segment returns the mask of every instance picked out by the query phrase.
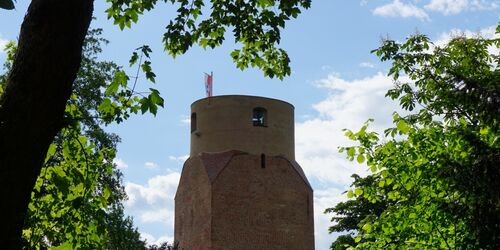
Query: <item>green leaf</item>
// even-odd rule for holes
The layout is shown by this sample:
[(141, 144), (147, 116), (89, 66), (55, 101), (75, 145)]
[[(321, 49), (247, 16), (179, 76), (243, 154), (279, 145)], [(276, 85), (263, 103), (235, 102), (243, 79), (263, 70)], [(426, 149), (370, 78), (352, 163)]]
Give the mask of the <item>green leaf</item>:
[(144, 46), (140, 47), (142, 53), (148, 58), (150, 58), (150, 54), (148, 54), (152, 52), (152, 51), (150, 47), (148, 46), (150, 45), (142, 45)]
[(111, 101), (109, 98), (105, 98), (101, 103), (98, 108), (98, 110), (99, 112), (107, 114), (108, 113), (112, 113), (114, 109), (113, 109)]
[(70, 242), (66, 242), (61, 245), (59, 246), (50, 247), (49, 250), (72, 250), (73, 248), (71, 243)]
[(369, 223), (367, 223), (363, 225), (362, 229), (368, 232), (371, 232), (372, 230), (372, 225)]
[(347, 193), (347, 197), (349, 198), (353, 198), (354, 196), (354, 194), (352, 190), (349, 190)]
[(0, 8), (7, 9), (7, 10), (11, 10), (15, 8), (14, 2), (11, 0), (0, 0)]
[(150, 87), (151, 93), (149, 96), (149, 100), (150, 99), (152, 104), (157, 105), (163, 107), (164, 105), (164, 100), (160, 95), (159, 91), (155, 89), (151, 88)]
[(400, 119), (397, 123), (397, 129), (403, 133), (404, 134), (408, 134), (408, 133), (410, 129), (408, 125), (404, 120)]
[(357, 161), (360, 165), (361, 164), (365, 161), (365, 158), (363, 154), (359, 154), (357, 157)]
[(385, 186), (385, 180), (382, 179), (378, 184), (378, 186), (382, 188), (383, 187)]
[(395, 199), (394, 192), (393, 193), (392, 191), (388, 193), (388, 199), (390, 200), (394, 200)]
[(158, 108), (157, 105), (150, 102), (149, 110), (151, 114), (154, 114), (152, 115), (156, 116)]
[(154, 83), (155, 83), (155, 77), (156, 77), (155, 73), (151, 72), (146, 72), (145, 75), (147, 79)]
[(358, 196), (362, 195), (363, 194), (363, 190), (360, 188), (356, 188), (355, 190), (355, 194)]
[(46, 156), (45, 161), (46, 162), (56, 153), (57, 145), (53, 143), (49, 146)]
[(105, 94), (107, 96), (109, 96), (117, 93), (118, 91), (119, 85), (120, 87), (120, 82), (116, 80), (115, 80), (111, 82), (106, 89)]
[(73, 190), (74, 190), (75, 193), (83, 193), (83, 192), (85, 188), (83, 183), (79, 183), (78, 185), (74, 186)]
[(104, 198), (107, 199), (111, 196), (111, 192), (109, 187), (107, 185), (103, 190)]
[(149, 98), (142, 98), (140, 101), (141, 107), (141, 111), (143, 115), (145, 113), (150, 109), (151, 103)]
[(353, 147), (349, 147), (347, 151), (347, 155), (351, 158), (353, 158), (355, 154), (355, 148)]
[(137, 61), (139, 57), (137, 52), (133, 52), (131, 57), (129, 61), (129, 65), (130, 67), (134, 65)]

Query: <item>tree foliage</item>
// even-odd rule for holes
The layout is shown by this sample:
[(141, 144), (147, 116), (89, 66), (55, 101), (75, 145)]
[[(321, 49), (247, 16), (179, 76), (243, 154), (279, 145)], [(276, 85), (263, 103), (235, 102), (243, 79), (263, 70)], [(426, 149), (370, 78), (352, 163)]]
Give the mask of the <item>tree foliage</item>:
[(14, 1), (12, 0), (0, 0), (0, 8), (1, 8), (5, 9), (10, 10), (15, 8)]
[[(65, 126), (58, 134), (50, 146), (43, 166), (32, 193), (23, 231), (24, 246), (29, 248), (64, 247), (95, 249), (124, 249), (123, 245), (138, 249), (143, 248), (145, 243), (139, 239), (140, 235), (133, 226), (131, 218), (124, 216), (122, 202), (126, 197), (121, 181), (122, 174), (113, 163), (116, 153), (116, 146), (120, 139), (117, 135), (105, 132), (103, 126), (112, 122), (120, 122), (129, 117), (129, 113), (138, 113), (145, 100), (150, 100), (153, 95), (158, 96), (158, 91), (153, 89), (149, 95), (140, 94), (127, 84), (129, 79), (124, 70), (113, 62), (99, 61), (97, 57), (102, 50), (102, 44), (108, 44), (106, 40), (100, 37), (102, 29), (90, 30), (84, 44), (82, 64), (74, 84), (73, 94), (66, 107), (65, 116)], [(157, 97), (152, 101), (148, 101), (148, 107), (142, 110), (156, 113), (157, 105), (163, 106), (163, 99)], [(15, 54), (16, 46), (11, 42), (6, 48), (8, 57), (5, 68), (9, 70), (11, 61)], [(0, 94), (5, 82), (6, 76), (0, 76)], [(138, 66), (143, 68), (146, 62), (141, 59)], [(144, 71), (147, 79), (148, 72), (152, 72), (150, 67)]]
[(135, 226), (134, 226), (132, 218), (124, 215), (123, 208), (122, 206), (117, 206), (109, 210), (107, 214), (106, 219), (106, 232), (104, 244), (104, 249), (112, 250), (133, 249), (144, 249), (147, 243), (140, 239), (140, 234)]
[(339, 235), (335, 241), (331, 244), (330, 249), (333, 250), (344, 250), (348, 248), (350, 246), (352, 246), (356, 244), (354, 239), (351, 234), (345, 234), (343, 235)]
[[(241, 43), (241, 48), (233, 50), (231, 57), (236, 64), (238, 68), (242, 70), (249, 67), (256, 67), (262, 70), (265, 76), (283, 78), (292, 72), (289, 65), (290, 59), (286, 51), (278, 47), (281, 39), (281, 29), (285, 28), (285, 23), (292, 18), (297, 18), (301, 11), (310, 7), (312, 0), (293, 0), (289, 1), (261, 0), (242, 1), (238, 0), (227, 1), (223, 0), (194, 0), (190, 1), (186, 0), (106, 0), (110, 5), (106, 12), (109, 19), (113, 19), (115, 25), (119, 26), (122, 30), (126, 27), (131, 28), (133, 23), (138, 22), (140, 16), (156, 7), (159, 2), (170, 3), (177, 6), (177, 16), (167, 24), (165, 33), (163, 34), (164, 50), (174, 57), (186, 53), (190, 47), (196, 44), (204, 48), (214, 48), (221, 45), (225, 39), (227, 30), (232, 28), (232, 33), (236, 43)], [(0, 0), (0, 8), (7, 9), (14, 9), (14, 0)]]
[[(347, 246), (354, 246), (355, 242), (353, 236), (356, 231), (359, 230), (359, 225), (363, 220), (369, 216), (379, 216), (388, 206), (386, 197), (379, 197), (376, 202), (372, 202), (362, 196), (361, 196), (354, 199), (339, 203), (334, 207), (326, 209), (324, 213), (333, 213), (334, 215), (331, 220), (335, 224), (329, 227), (329, 233), (339, 232), (337, 233), (343, 233), (347, 232), (347, 234), (341, 235), (331, 244), (331, 249), (336, 250), (343, 250), (347, 249)], [(348, 198), (353, 198), (356, 191), (360, 193), (363, 188), (372, 186), (379, 178), (379, 177), (372, 175), (363, 178), (355, 174), (351, 176), (355, 179), (350, 186), (358, 189), (347, 191)], [(379, 194), (378, 195), (383, 196), (383, 194)]]
[(177, 250), (179, 249), (179, 245), (178, 243), (170, 244), (168, 242), (164, 242), (158, 245), (152, 244), (154, 245), (150, 245), (145, 249), (148, 250)]
[(225, 39), (227, 31), (231, 29), (235, 42), (242, 44), (241, 48), (233, 51), (230, 55), (238, 68), (243, 70), (248, 67), (256, 67), (262, 70), (265, 76), (283, 78), (291, 73), (289, 65), (290, 60), (287, 53), (282, 49), (277, 47), (281, 38), (280, 30), (284, 28), (286, 22), (292, 18), (297, 18), (303, 8), (309, 8), (312, 0), (293, 0), (289, 1), (261, 0), (242, 1), (238, 0), (212, 0), (208, 1), (200, 0), (165, 0), (161, 1), (155, 0), (133, 0), (129, 1), (117, 0), (107, 0), (111, 5), (106, 11), (108, 15), (122, 29), (132, 26), (145, 11), (150, 11), (160, 2), (164, 2), (178, 5), (176, 17), (169, 22), (163, 35), (164, 49), (172, 56), (183, 54), (192, 46), (197, 44), (204, 48), (214, 48), (221, 45)]
[[(499, 249), (498, 233), (500, 229), (500, 152), (499, 134), (500, 102), (499, 38), (469, 38), (458, 36), (442, 47), (436, 47), (425, 35), (417, 34), (400, 43), (390, 40), (384, 41), (381, 47), (373, 51), (384, 60), (393, 61), (389, 73), (395, 81), (395, 87), (385, 95), (399, 101), (400, 105), (411, 113), (404, 117), (394, 114), (394, 128), (386, 129), (384, 137), (367, 130), (368, 123), (358, 132), (346, 131), (346, 136), (358, 142), (359, 146), (339, 148), (347, 153), (348, 159), (366, 162), (372, 173), (368, 178), (374, 180), (369, 184), (356, 181), (348, 194), (353, 200), (342, 203), (326, 212), (342, 212), (342, 207), (347, 207), (348, 213), (343, 214), (350, 218), (358, 207), (348, 205), (369, 202), (386, 206), (381, 213), (368, 211), (362, 213), (363, 218), (355, 217), (359, 221), (355, 229), (359, 232), (355, 238), (356, 247), (374, 249), (390, 248)], [(342, 228), (334, 226), (335, 231)], [(496, 32), (500, 32), (500, 24)]]

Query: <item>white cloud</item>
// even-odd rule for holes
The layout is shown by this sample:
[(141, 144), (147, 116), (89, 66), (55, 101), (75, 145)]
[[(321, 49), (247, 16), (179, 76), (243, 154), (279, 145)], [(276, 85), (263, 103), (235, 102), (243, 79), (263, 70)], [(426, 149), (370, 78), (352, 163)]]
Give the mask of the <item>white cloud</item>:
[(468, 7), (468, 0), (431, 0), (430, 3), (424, 6), (425, 9), (436, 11), (443, 13), (444, 15), (457, 14), (459, 13)]
[(374, 15), (386, 17), (402, 17), (406, 18), (413, 17), (423, 20), (428, 21), (430, 19), (426, 12), (422, 9), (410, 3), (406, 4), (399, 1), (401, 0), (393, 0), (393, 2), (376, 8), (372, 12)]
[(189, 155), (182, 155), (180, 156), (169, 156), (169, 160), (181, 162), (185, 162), (189, 157)]
[(149, 169), (155, 169), (159, 168), (159, 165), (157, 163), (153, 162), (145, 162), (144, 166)]
[(114, 160), (113, 158), (113, 162), (117, 167), (119, 169), (124, 169), (128, 168), (128, 164), (123, 161), (123, 159), (119, 158), (115, 158)]
[(189, 125), (191, 122), (190, 117), (188, 116), (183, 115), (182, 117), (181, 115), (181, 124), (185, 125)]
[(174, 226), (174, 220), (173, 216), (174, 212), (173, 210), (165, 209), (157, 209), (159, 210), (146, 211), (142, 213), (140, 219), (141, 221), (146, 223), (151, 222), (161, 222), (170, 225)]
[(148, 245), (153, 245), (153, 244), (158, 246), (162, 243), (164, 242), (173, 243), (174, 239), (172, 236), (170, 236), (164, 235), (157, 238), (150, 234), (142, 232), (140, 232), (141, 236), (141, 239), (145, 240)]
[(456, 37), (463, 36), (470, 38), (479, 37), (487, 38), (487, 39), (500, 37), (500, 35), (495, 33), (496, 26), (490, 26), (477, 31), (466, 30), (456, 29), (449, 30), (451, 31), (441, 33), (435, 41), (434, 44), (438, 46), (443, 46), (447, 44), (450, 40)]
[(342, 79), (339, 74), (331, 74), (325, 79), (317, 81), (317, 86), (331, 90), (331, 94), (324, 100), (312, 106), (319, 112), (320, 117), (326, 118), (325, 120), (334, 121), (345, 126), (350, 127), (360, 126), (365, 121), (371, 117), (386, 124), (392, 122), (391, 113), (397, 106), (388, 99), (384, 97), (387, 90), (393, 86), (392, 78), (387, 76), (381, 72), (372, 76), (360, 79), (348, 80)]
[(365, 168), (347, 161), (345, 155), (338, 153), (338, 147), (353, 144), (344, 135), (341, 129), (348, 128), (354, 130), (359, 129), (368, 118), (376, 119), (371, 128), (379, 132), (392, 125), (392, 111), (400, 111), (397, 104), (389, 99), (384, 97), (387, 90), (393, 86), (392, 79), (380, 73), (370, 77), (348, 81), (343, 79), (337, 74), (331, 74), (327, 78), (318, 81), (317, 86), (331, 90), (330, 96), (313, 106), (318, 113), (316, 117), (296, 124), (296, 158), (308, 176), (315, 178), (324, 183), (330, 183), (339, 186), (346, 186), (352, 182), (350, 176), (354, 173), (361, 174), (365, 173)]
[[(434, 45), (437, 46), (442, 47), (446, 45), (452, 39), (456, 37), (463, 36), (470, 38), (480, 37), (488, 39), (495, 38), (500, 38), (500, 34), (496, 34), (496, 26), (490, 26), (477, 31), (466, 30), (454, 29), (450, 30), (452, 31), (441, 33), (436, 40), (435, 38)], [(490, 54), (497, 55), (500, 53), (500, 49), (495, 46), (488, 47), (488, 51)]]
[[(160, 232), (173, 235), (174, 221), (174, 200), (175, 194), (180, 178), (180, 173), (171, 171), (166, 174), (156, 176), (148, 180), (147, 184), (143, 185), (129, 182), (125, 186), (125, 190), (129, 199), (125, 203), (126, 212), (138, 220), (138, 225), (142, 228), (141, 233), (142, 238), (146, 239), (148, 244), (159, 244), (166, 241), (172, 243), (174, 238), (166, 235), (156, 238), (150, 233), (159, 231), (151, 228), (163, 228)], [(143, 231), (147, 228), (148, 231)]]
[(158, 205), (163, 209), (169, 206), (173, 207), (173, 200), (180, 177), (180, 172), (172, 172), (165, 175), (159, 175), (149, 179), (147, 185), (142, 185), (130, 182), (125, 185), (125, 190), (129, 199), (124, 204), (129, 208), (139, 207), (146, 205), (150, 208), (153, 208)]
[(375, 68), (375, 65), (369, 62), (363, 62), (358, 66), (365, 68)]
[(344, 190), (333, 188), (327, 188), (329, 189), (317, 190), (314, 191), (314, 206), (315, 240), (316, 249), (328, 249), (331, 244), (337, 236), (337, 234), (328, 234), (328, 228), (332, 225), (331, 221), (332, 214), (324, 214), (325, 209), (332, 207), (336, 204), (347, 199), (346, 195), (342, 193)]
[(495, 9), (499, 7), (499, 0), (431, 0), (428, 4), (424, 6), (425, 9), (439, 12), (445, 15), (453, 15), (458, 14), (464, 11), (489, 10)]
[(321, 70), (326, 71), (327, 70), (331, 70), (332, 69), (331, 65), (322, 65), (321, 68)]
[(0, 38), (0, 54), (5, 53), (4, 51), (5, 47), (10, 41), (2, 38)]

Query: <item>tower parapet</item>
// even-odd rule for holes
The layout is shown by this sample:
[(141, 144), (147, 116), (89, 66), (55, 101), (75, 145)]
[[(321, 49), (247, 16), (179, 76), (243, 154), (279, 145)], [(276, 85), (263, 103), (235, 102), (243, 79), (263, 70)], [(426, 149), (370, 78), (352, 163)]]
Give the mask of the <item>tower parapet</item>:
[(198, 100), (191, 105), (191, 157), (203, 152), (218, 152), (230, 150), (238, 150), (258, 155), (263, 154), (271, 156), (282, 155), (294, 161), (294, 105), (279, 100), (261, 97), (234, 95), (227, 96), (217, 96)]

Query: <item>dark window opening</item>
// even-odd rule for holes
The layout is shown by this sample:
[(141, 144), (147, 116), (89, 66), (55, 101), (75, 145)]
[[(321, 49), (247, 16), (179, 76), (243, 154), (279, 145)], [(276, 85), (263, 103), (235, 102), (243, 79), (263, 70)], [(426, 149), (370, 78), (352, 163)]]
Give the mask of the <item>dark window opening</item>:
[(196, 113), (192, 113), (191, 116), (191, 133), (195, 132), (197, 129), (197, 120)]
[(263, 108), (259, 107), (253, 109), (253, 116), (252, 118), (253, 126), (259, 126), (266, 127), (267, 125), (267, 110)]
[(266, 166), (266, 161), (265, 163), (266, 158), (265, 160), (265, 154), (261, 154), (261, 168), (265, 168)]

